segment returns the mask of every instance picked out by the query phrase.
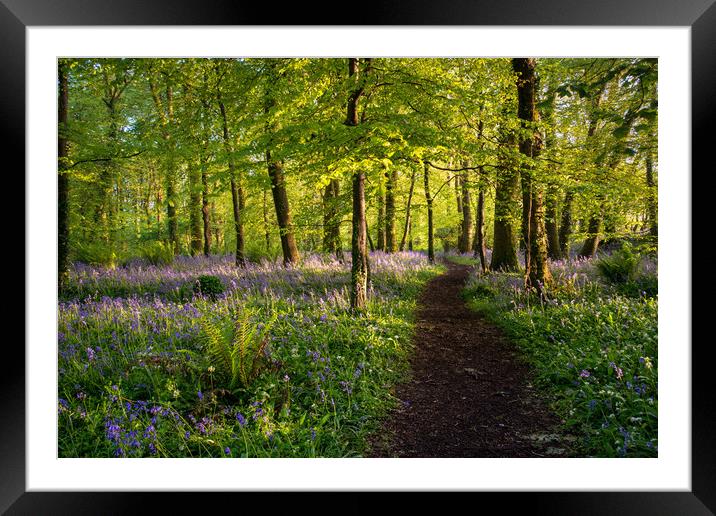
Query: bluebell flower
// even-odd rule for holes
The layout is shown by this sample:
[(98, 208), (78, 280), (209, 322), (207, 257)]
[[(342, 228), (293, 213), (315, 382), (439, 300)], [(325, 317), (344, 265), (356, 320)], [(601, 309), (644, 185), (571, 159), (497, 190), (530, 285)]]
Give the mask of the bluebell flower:
[(245, 426), (247, 422), (244, 416), (239, 412), (236, 413), (236, 418), (242, 428), (243, 427)]

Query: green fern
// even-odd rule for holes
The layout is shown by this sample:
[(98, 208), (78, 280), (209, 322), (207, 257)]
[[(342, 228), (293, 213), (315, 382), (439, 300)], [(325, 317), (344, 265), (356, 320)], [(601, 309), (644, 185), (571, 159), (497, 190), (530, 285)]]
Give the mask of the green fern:
[(255, 313), (245, 308), (235, 310), (230, 321), (217, 322), (205, 317), (200, 320), (200, 326), (202, 330), (202, 338), (209, 361), (215, 369), (218, 379), (227, 383), (230, 390), (240, 385), (247, 388), (261, 372), (264, 364), (264, 358), (263, 353), (268, 343), (269, 333), (270, 328), (275, 318), (273, 318), (260, 328), (250, 320)]

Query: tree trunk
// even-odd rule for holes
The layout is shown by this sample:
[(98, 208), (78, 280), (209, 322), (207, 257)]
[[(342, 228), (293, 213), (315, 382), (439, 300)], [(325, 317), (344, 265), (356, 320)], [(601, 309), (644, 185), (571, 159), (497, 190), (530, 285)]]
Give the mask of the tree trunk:
[(202, 253), (202, 228), (201, 175), (202, 171), (200, 165), (198, 168), (195, 163), (190, 162), (189, 166), (190, 214), (190, 226), (191, 230), (190, 249), (192, 257)]
[(561, 256), (567, 260), (570, 256), (570, 247), (569, 243), (572, 232), (572, 211), (574, 195), (572, 191), (568, 190), (565, 196), (562, 208), (561, 222), (559, 232), (559, 240)]
[(243, 208), (242, 203), (243, 192), (240, 181), (237, 177), (235, 166), (232, 155), (233, 149), (231, 142), (231, 137), (228, 128), (228, 121), (225, 106), (223, 102), (220, 89), (217, 84), (217, 101), (219, 105), (222, 122), (222, 129), (224, 145), (224, 150), (226, 154), (229, 172), (235, 234), (236, 239), (235, 254), (235, 266), (240, 267), (245, 267), (245, 246), (242, 215)]
[(520, 172), (520, 181), (522, 202), (521, 221), (519, 243), (519, 249), (525, 252), (525, 268), (528, 268), (527, 258), (528, 260), (527, 244), (529, 240), (529, 225), (531, 201), (530, 194), (530, 181), (528, 175), (522, 169)]
[(412, 219), (409, 224), (408, 233), (409, 231), (408, 242), (408, 250), (412, 252), (414, 250), (413, 245), (413, 234), (412, 229), (413, 225), (412, 224)]
[(406, 215), (404, 227), (399, 248), (401, 252), (405, 250), (406, 240), (409, 230), (411, 223), (411, 205), (415, 182), (416, 176), (416, 171), (417, 170), (413, 169), (411, 179), (407, 202), (406, 205)]
[(424, 163), (424, 185), (428, 219), (428, 260), (431, 265), (435, 262), (434, 245), (433, 211), (433, 201), (430, 190), (429, 181), (429, 167), (428, 163)]
[[(518, 245), (515, 228), (515, 222), (519, 219), (517, 213), (520, 182), (519, 175), (510, 161), (506, 151), (501, 157), (502, 163), (497, 169), (494, 214), (494, 229), (492, 258), (490, 266), (490, 270), (501, 271), (515, 271), (519, 269), (518, 254)], [(510, 135), (503, 140), (503, 145), (510, 147), (514, 144), (514, 138)]]
[(265, 249), (268, 254), (271, 248), (270, 235), (270, 230), (268, 213), (267, 192), (265, 188), (262, 193), (262, 211), (264, 227), (264, 231)]
[[(456, 207), (459, 220), (456, 229), (457, 236), (456, 241), (456, 250), (459, 250), (462, 246), (461, 237), (462, 239), (462, 225), (463, 211), (461, 191), (460, 182), (461, 184), (461, 177), (457, 172), (453, 179), (454, 191), (456, 202)], [(444, 250), (447, 251), (448, 249), (445, 245), (446, 240), (443, 240)], [(452, 168), (452, 159), (449, 166)], [(453, 246), (449, 244), (451, 248)]]
[(235, 265), (238, 267), (245, 267), (245, 254), (244, 249), (245, 245), (242, 216), (242, 211), (240, 205), (240, 195), (239, 191), (241, 187), (237, 183), (234, 171), (233, 164), (230, 164), (230, 174), (231, 177), (230, 186), (232, 197), (232, 202), (234, 225), (236, 241), (235, 252)]
[[(551, 280), (551, 275), (548, 267), (547, 254), (547, 244), (545, 230), (543, 195), (543, 187), (533, 179), (533, 165), (530, 164), (527, 168), (522, 170), (522, 177), (526, 178), (529, 197), (529, 219), (526, 262), (527, 268), (525, 276), (526, 286), (535, 289), (541, 297), (545, 297), (547, 287)], [(512, 62), (514, 71), (518, 74), (517, 82), (518, 98), (518, 114), (523, 129), (532, 131), (531, 135), (523, 139), (520, 143), (520, 152), (529, 158), (534, 158), (538, 156), (541, 150), (541, 140), (537, 131), (532, 125), (539, 119), (536, 109), (536, 76), (535, 71), (536, 61), (532, 58), (514, 58)]]
[(175, 184), (175, 171), (174, 142), (171, 133), (170, 127), (173, 121), (173, 91), (168, 78), (165, 91), (166, 95), (166, 112), (161, 100), (157, 85), (153, 78), (150, 78), (150, 89), (154, 103), (162, 125), (162, 136), (165, 143), (165, 149), (167, 153), (167, 166), (165, 180), (166, 200), (167, 224), (169, 241), (175, 254), (179, 248), (178, 235), (178, 225), (176, 207), (177, 202)]
[(385, 228), (385, 194), (382, 186), (380, 186), (377, 193), (377, 218), (376, 225), (377, 229), (376, 238), (376, 250), (384, 251), (386, 247)]
[[(367, 232), (365, 208), (365, 173), (362, 169), (353, 173), (352, 186), (352, 236), (351, 251), (352, 257), (351, 280), (351, 309), (355, 311), (365, 309), (367, 302), (369, 274), (368, 252), (366, 247), (367, 243)], [(355, 127), (359, 124), (358, 111), (358, 101), (363, 92), (366, 77), (370, 70), (370, 59), (364, 59), (364, 65), (363, 74), (359, 74), (359, 63), (357, 58), (348, 58), (348, 75), (350, 79), (355, 77), (355, 89), (351, 92), (347, 104), (347, 112), (344, 124), (349, 127)]]
[[(167, 139), (169, 142), (169, 158), (167, 174), (167, 216), (169, 236), (169, 240), (174, 253), (178, 253), (180, 248), (179, 242), (177, 210), (176, 179), (176, 166), (174, 153), (175, 149), (175, 144), (168, 132)], [(171, 85), (167, 84), (166, 88), (167, 104), (167, 118), (168, 124), (173, 124), (173, 93)]]
[(546, 198), (545, 226), (547, 237), (548, 257), (553, 260), (562, 260), (562, 253), (559, 238), (558, 213), (558, 199), (559, 191), (555, 184), (549, 186)]
[(480, 177), (476, 213), (475, 237), (474, 242), (474, 256), (479, 257), (482, 271), (485, 272), (488, 268), (486, 257), (486, 247), (484, 231), (484, 219), (485, 215), (484, 202), (484, 183), (482, 180), (482, 170), (479, 171)]
[(340, 238), (340, 217), (339, 206), (340, 184), (339, 179), (333, 178), (325, 188), (323, 196), (324, 222), (323, 220), (323, 250), (327, 253), (333, 253), (339, 261), (343, 262), (343, 257), (342, 246)]
[(360, 171), (353, 174), (353, 204), (352, 215), (353, 219), (352, 230), (352, 242), (351, 307), (355, 309), (364, 309), (367, 301), (368, 271), (368, 255), (366, 247), (366, 240), (367, 232), (365, 214), (365, 173)]
[(61, 293), (66, 288), (69, 272), (69, 263), (68, 259), (69, 249), (69, 228), (68, 224), (69, 214), (69, 181), (67, 171), (68, 167), (69, 145), (66, 135), (68, 116), (68, 68), (65, 60), (58, 59), (58, 81), (59, 85), (58, 100), (58, 230), (58, 288)]
[[(110, 159), (100, 167), (98, 186), (99, 190), (98, 203), (96, 207), (95, 216), (95, 220), (100, 232), (100, 239), (108, 246), (112, 247), (112, 228), (114, 225), (112, 207), (112, 195), (115, 172), (114, 173), (115, 163)], [(107, 114), (109, 121), (109, 130), (107, 134), (109, 151), (111, 155), (116, 152), (117, 134), (117, 120), (116, 103), (118, 99), (108, 83), (105, 83), (105, 95), (102, 100), (107, 110)]]
[[(597, 212), (590, 217), (588, 226), (587, 237), (579, 253), (579, 256), (584, 257), (592, 257), (596, 255), (602, 231), (603, 218), (601, 212)], [(601, 206), (599, 210), (601, 211)]]
[(392, 253), (397, 251), (397, 242), (395, 232), (395, 191), (397, 187), (397, 170), (393, 167), (391, 167), (391, 171), (386, 173), (386, 188), (385, 211), (385, 218), (386, 252)]
[(272, 192), (278, 224), (280, 229), (280, 236), (282, 248), (284, 264), (297, 264), (300, 258), (295, 239), (290, 210), (282, 162), (272, 160), (270, 150), (266, 150), (266, 160), (271, 181)]
[[(468, 253), (472, 248), (472, 234), (471, 236), (472, 224), (471, 201), (468, 181), (469, 177), (467, 169), (461, 173), (461, 178), (460, 182), (461, 186), (461, 201), (462, 215), (461, 232), (459, 250), (460, 253)], [(463, 163), (463, 167), (467, 167), (468, 163)]]
[(203, 251), (205, 256), (209, 256), (211, 249), (211, 227), (210, 220), (209, 197), (207, 169), (206, 159), (204, 159), (201, 165), (202, 198), (202, 208), (203, 230), (204, 241), (203, 242)]
[(656, 184), (654, 179), (653, 166), (653, 159), (650, 153), (646, 159), (646, 182), (648, 190), (647, 199), (647, 208), (649, 228), (649, 235), (654, 238), (658, 238), (658, 214), (657, 193)]
[[(271, 147), (274, 142), (270, 141), (265, 153), (268, 172), (271, 182), (272, 193), (280, 235), (283, 257), (283, 261), (285, 265), (298, 263), (300, 256), (297, 248), (286, 186), (285, 176), (282, 161), (271, 159)], [(276, 103), (270, 84), (266, 89), (264, 101), (264, 113), (268, 116)], [(266, 126), (266, 132), (272, 137), (274, 130), (273, 123), (267, 119)], [(277, 80), (273, 66), (269, 66), (269, 77), (273, 80)]]
[[(603, 213), (605, 202), (603, 194), (597, 194), (599, 201), (599, 206), (596, 212), (592, 213), (589, 219), (587, 231), (587, 237), (579, 253), (579, 257), (591, 257), (596, 255), (603, 229)], [(594, 112), (590, 119), (587, 135), (590, 139), (594, 137), (599, 119), (599, 118)], [(603, 86), (592, 101), (592, 105), (594, 110), (598, 108), (601, 102), (605, 89)], [(598, 168), (604, 164), (602, 159), (596, 164)], [(614, 167), (618, 164), (618, 160), (615, 159), (612, 163)]]

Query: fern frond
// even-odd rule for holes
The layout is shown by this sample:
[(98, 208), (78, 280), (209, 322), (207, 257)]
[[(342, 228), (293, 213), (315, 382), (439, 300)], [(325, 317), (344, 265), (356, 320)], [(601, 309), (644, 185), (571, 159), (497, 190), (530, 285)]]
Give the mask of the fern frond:
[(240, 312), (236, 318), (234, 329), (234, 362), (235, 368), (233, 372), (234, 381), (239, 380), (244, 386), (248, 385), (248, 377), (246, 369), (246, 363), (252, 335), (250, 320), (251, 313), (247, 308)]
[(239, 383), (246, 388), (259, 373), (264, 361), (262, 355), (269, 341), (268, 332), (271, 326), (276, 319), (275, 315), (259, 329), (251, 320), (254, 313), (249, 309), (236, 306), (231, 309), (232, 324), (228, 325), (217, 322), (205, 316), (199, 321), (202, 332), (202, 338), (207, 358), (217, 371), (217, 375), (227, 382), (230, 389), (234, 389)]
[(207, 317), (203, 317), (200, 321), (204, 343), (209, 360), (219, 373), (223, 375), (231, 374), (231, 356), (229, 347), (227, 344), (223, 329), (219, 324), (211, 320)]

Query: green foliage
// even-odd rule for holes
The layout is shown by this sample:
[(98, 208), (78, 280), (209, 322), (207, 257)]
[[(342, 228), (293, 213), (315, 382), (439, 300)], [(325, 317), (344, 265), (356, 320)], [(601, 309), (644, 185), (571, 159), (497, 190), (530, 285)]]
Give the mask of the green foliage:
[(220, 279), (216, 276), (210, 275), (200, 275), (193, 284), (193, 290), (195, 294), (203, 295), (212, 299), (216, 299), (216, 297), (224, 292), (224, 286)]
[[(600, 457), (653, 457), (657, 455), (658, 431), (658, 336), (658, 301), (641, 293), (627, 298), (621, 291), (596, 281), (596, 265), (588, 260), (574, 264), (564, 264), (553, 270), (554, 280), (550, 302), (543, 302), (525, 293), (518, 284), (519, 278), (500, 273), (491, 273), (473, 277), (465, 290), (472, 308), (478, 310), (500, 327), (518, 344), (534, 370), (538, 384), (554, 401), (554, 408), (565, 422), (565, 429), (576, 436), (581, 455)], [(656, 275), (637, 276), (645, 289), (650, 281), (656, 290)], [(620, 284), (620, 288), (634, 288), (635, 280)]]
[(156, 241), (143, 244), (140, 248), (139, 252), (141, 257), (149, 263), (149, 264), (157, 266), (168, 265), (174, 261), (174, 253), (171, 244), (161, 241)]
[(269, 332), (273, 323), (273, 318), (266, 323), (255, 323), (251, 320), (253, 315), (251, 311), (243, 306), (233, 311), (233, 318), (218, 322), (208, 317), (201, 318), (202, 338), (209, 361), (216, 370), (217, 376), (223, 379), (227, 388), (232, 390), (239, 386), (247, 389), (251, 384), (261, 373), (266, 364), (264, 353), (270, 337)]
[(610, 256), (599, 259), (596, 263), (596, 267), (603, 278), (609, 282), (617, 285), (624, 284), (632, 280), (637, 271), (638, 266), (641, 258), (629, 242), (624, 242), (619, 250)]
[(74, 260), (81, 263), (94, 266), (101, 266), (113, 268), (118, 264), (119, 258), (115, 250), (108, 246), (103, 242), (97, 242), (89, 241), (75, 244), (73, 251)]
[(442, 244), (443, 252), (448, 253), (453, 249), (457, 248), (458, 236), (457, 231), (455, 227), (438, 227), (435, 231), (435, 238), (439, 239)]
[(464, 288), (462, 294), (464, 298), (473, 301), (477, 299), (484, 300), (494, 299), (497, 294), (495, 288), (485, 284), (476, 283), (471, 286)]
[(658, 295), (658, 278), (656, 274), (640, 274), (633, 279), (621, 284), (617, 285), (617, 291), (621, 294), (633, 298), (646, 297), (653, 298)]
[[(127, 282), (127, 297), (109, 302), (77, 300), (60, 308), (58, 335), (59, 356), (58, 455), (65, 457), (358, 457), (365, 453), (367, 435), (377, 429), (377, 423), (397, 403), (389, 387), (406, 378), (416, 300), (426, 282), (442, 269), (406, 253), (401, 257), (381, 256), (379, 261), (395, 260), (396, 267), (387, 269), (374, 261), (373, 285), (379, 295), (372, 296), (366, 313), (357, 318), (349, 309), (346, 285), (350, 267), (328, 258), (306, 257), (307, 264), (290, 269), (277, 265), (237, 271), (230, 255), (223, 260), (224, 266), (266, 290), (248, 289), (239, 305), (232, 295), (214, 301), (198, 296), (186, 302), (156, 296), (133, 298), (141, 291), (137, 282)], [(232, 360), (231, 353), (243, 340), (248, 345), (243, 364), (247, 386), (241, 381), (241, 367)], [(187, 263), (184, 257), (162, 273), (168, 281)], [(242, 338), (235, 323), (245, 317), (252, 336)], [(203, 257), (190, 259), (209, 267), (216, 267)], [(229, 389), (233, 377), (237, 377), (234, 390)], [(260, 324), (273, 321), (269, 328), (260, 328)], [(258, 354), (264, 336), (268, 342)]]
[(541, 385), (558, 395), (557, 409), (566, 418), (566, 426), (581, 436), (581, 443), (589, 454), (600, 456), (654, 456), (658, 422), (656, 398), (657, 390), (656, 360), (657, 350), (657, 307), (655, 302), (617, 297), (596, 302), (584, 301), (540, 309), (514, 311), (503, 315), (507, 331), (528, 353), (536, 367)]
[(253, 263), (261, 263), (262, 261), (275, 262), (281, 255), (281, 248), (277, 246), (272, 246), (267, 251), (266, 247), (258, 242), (252, 242), (247, 244), (244, 254), (246, 260)]

